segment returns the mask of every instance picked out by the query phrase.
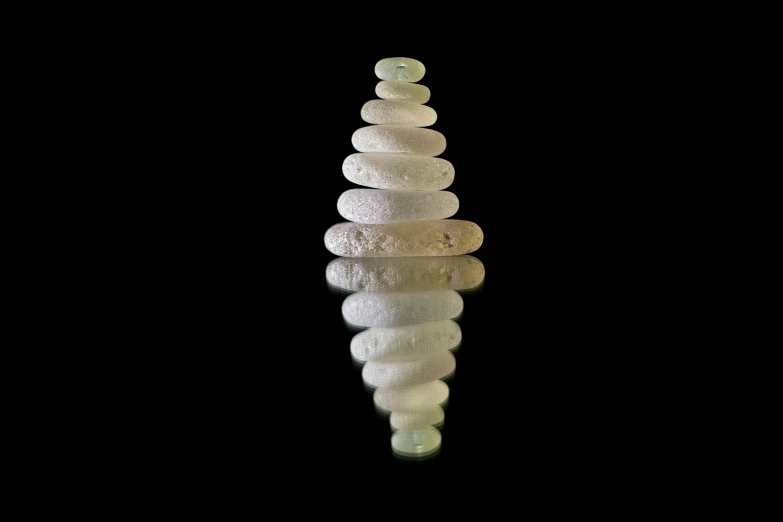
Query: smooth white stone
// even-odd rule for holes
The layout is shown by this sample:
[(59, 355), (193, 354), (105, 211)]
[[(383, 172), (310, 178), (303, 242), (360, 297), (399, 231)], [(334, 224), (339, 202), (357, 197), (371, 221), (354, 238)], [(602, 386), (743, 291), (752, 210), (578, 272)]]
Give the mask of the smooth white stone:
[(376, 189), (349, 189), (341, 194), (337, 202), (337, 208), (340, 215), (350, 221), (362, 223), (378, 224), (407, 221), (443, 219), (453, 216), (459, 208), (459, 200), (454, 193), (447, 191), (408, 191)]
[(382, 327), (403, 326), (457, 318), (463, 312), (463, 300), (460, 294), (451, 290), (441, 291), (390, 293), (379, 293), (359, 292), (347, 296), (342, 303), (342, 315), (346, 322), (357, 327)]
[(389, 125), (370, 125), (357, 129), (353, 134), (351, 139), (353, 147), (360, 152), (386, 152), (416, 154), (433, 157), (442, 154), (446, 148), (446, 140), (443, 134), (432, 129), (416, 127)]
[(458, 256), (420, 256), (414, 257), (360, 258), (338, 257), (329, 262), (326, 268), (326, 278), (329, 285), (350, 292), (362, 291), (377, 292), (444, 290), (470, 290), (479, 286), (485, 278), (485, 268), (480, 260), (470, 255)]
[(440, 425), (444, 422), (445, 414), (443, 408), (439, 407), (430, 410), (414, 412), (402, 411), (396, 411), (391, 413), (390, 418), (390, 425), (393, 430), (409, 430), (422, 429), (427, 427)]
[(381, 152), (368, 152), (366, 153), (353, 153), (344, 160), (342, 167), (343, 174), (350, 181), (359, 185), (382, 189), (425, 190), (443, 190), (453, 183), (455, 176), (455, 170), (452, 163), (442, 158), (397, 153)]
[(422, 62), (411, 58), (403, 57), (390, 57), (378, 61), (375, 66), (375, 73), (378, 78), (382, 80), (395, 80), (409, 82), (417, 82), (421, 80), (425, 73), (425, 68)]
[(430, 100), (431, 93), (430, 89), (424, 85), (394, 80), (382, 80), (376, 85), (375, 94), (382, 99), (386, 99), (403, 100), (423, 104)]
[(371, 100), (365, 103), (361, 109), (360, 113), (361, 117), (365, 122), (374, 124), (402, 125), (406, 126), (427, 127), (433, 125), (437, 119), (437, 114), (435, 110), (428, 106), (412, 102), (401, 100), (384, 100)]
[(442, 441), (442, 436), (439, 430), (432, 427), (429, 427), (417, 430), (412, 430), (398, 431), (393, 434), (391, 440), (392, 449), (397, 454), (411, 458), (421, 458), (428, 457), (437, 453), (440, 449)]
[(414, 359), (427, 356), (454, 349), (459, 345), (462, 339), (462, 333), (459, 324), (452, 320), (444, 320), (399, 327), (371, 328), (358, 333), (351, 339), (350, 350), (353, 357), (359, 361), (401, 361)]
[(445, 351), (439, 353), (408, 361), (371, 361), (366, 363), (362, 369), (362, 378), (367, 385), (378, 388), (401, 388), (429, 382), (447, 377), (454, 373), (456, 366), (456, 359), (450, 351)]
[(385, 224), (365, 224), (350, 222), (338, 223), (329, 228), (324, 235), (324, 242), (327, 249), (336, 255), (347, 257), (400, 257), (423, 256), (453, 256), (471, 253), (479, 248), (483, 241), (483, 232), (477, 224), (469, 221), (452, 219), (414, 221)]
[(404, 411), (427, 411), (443, 405), (449, 397), (449, 387), (445, 382), (439, 380), (428, 383), (409, 387), (396, 389), (378, 388), (373, 392), (373, 400), (376, 407), (385, 412)]

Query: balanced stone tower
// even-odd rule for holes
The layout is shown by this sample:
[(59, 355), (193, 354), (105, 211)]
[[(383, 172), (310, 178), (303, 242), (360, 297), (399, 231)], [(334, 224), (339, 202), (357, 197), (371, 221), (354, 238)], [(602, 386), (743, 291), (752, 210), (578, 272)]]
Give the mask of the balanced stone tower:
[(454, 180), (455, 168), (448, 160), (437, 157), (445, 151), (446, 139), (440, 132), (427, 128), (437, 121), (436, 111), (424, 104), (430, 100), (430, 89), (417, 83), (425, 74), (424, 65), (415, 59), (398, 57), (379, 60), (374, 69), (380, 81), (374, 90), (379, 99), (369, 100), (361, 109), (361, 118), (370, 125), (357, 129), (351, 139), (357, 152), (345, 158), (342, 169), (346, 179), (362, 187), (345, 191), (337, 201), (338, 213), (348, 221), (335, 224), (324, 233), (325, 248), (337, 256), (326, 268), (327, 281), (331, 286), (349, 293), (342, 305), (343, 318), (353, 327), (366, 329), (356, 334), (351, 341), (351, 355), (362, 367), (362, 379), (373, 392), (375, 407), (390, 418), (393, 453), (404, 458), (424, 458), (439, 452), (442, 436), (437, 428), (443, 425), (449, 388), (445, 381), (454, 374), (457, 362), (452, 352), (461, 344), (462, 332), (457, 321), (463, 312), (463, 300), (459, 292), (478, 288), (484, 280), (484, 265), (470, 254), (483, 243), (483, 230), (474, 222), (452, 218), (460, 208), (456, 194), (445, 190)]

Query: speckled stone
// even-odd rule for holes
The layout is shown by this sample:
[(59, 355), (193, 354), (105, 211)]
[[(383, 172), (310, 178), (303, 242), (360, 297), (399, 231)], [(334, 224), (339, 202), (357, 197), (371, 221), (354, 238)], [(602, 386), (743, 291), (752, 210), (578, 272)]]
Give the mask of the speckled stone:
[(372, 189), (349, 189), (341, 194), (337, 202), (338, 213), (349, 221), (372, 224), (380, 224), (407, 221), (445, 219), (454, 215), (459, 210), (459, 200), (454, 193), (447, 191), (411, 191)]
[(378, 78), (382, 80), (393, 80), (409, 82), (418, 82), (424, 77), (425, 71), (425, 67), (423, 63), (415, 59), (406, 57), (390, 57), (378, 61), (375, 66), (375, 73)]
[(337, 289), (352, 292), (362, 291), (379, 292), (442, 290), (470, 290), (479, 286), (484, 281), (485, 271), (483, 263), (478, 259), (470, 255), (458, 256), (430, 256), (375, 258), (360, 258), (338, 257), (329, 262), (326, 268), (326, 277), (328, 284)]
[(394, 125), (371, 125), (361, 127), (354, 132), (351, 139), (352, 144), (358, 152), (386, 152), (415, 154), (433, 157), (442, 154), (446, 148), (446, 139), (443, 134), (435, 130), (426, 128)]
[(377, 388), (373, 393), (373, 402), (380, 410), (388, 412), (401, 411), (427, 411), (443, 405), (449, 398), (449, 387), (445, 382), (437, 380), (429, 383), (403, 388)]
[(346, 157), (342, 165), (343, 175), (350, 181), (356, 184), (369, 187), (383, 189), (420, 190), (443, 190), (453, 183), (455, 176), (455, 170), (453, 164), (446, 159), (433, 157), (407, 154), (383, 152), (368, 152), (366, 153), (355, 153)]
[(461, 343), (462, 333), (459, 324), (452, 320), (444, 320), (405, 326), (381, 328), (369, 328), (357, 334), (351, 339), (350, 350), (354, 359), (364, 362), (369, 361), (404, 361), (424, 357), (454, 349)]
[(382, 99), (403, 100), (423, 104), (430, 100), (431, 93), (430, 89), (424, 85), (413, 83), (394, 80), (382, 80), (376, 85), (375, 94)]
[(373, 124), (400, 125), (408, 126), (425, 127), (433, 125), (437, 119), (437, 114), (435, 110), (428, 106), (412, 102), (401, 100), (381, 100), (371, 100), (365, 103), (361, 109), (360, 113), (361, 117), (365, 122)]
[(463, 310), (463, 300), (460, 294), (451, 290), (443, 291), (384, 293), (358, 292), (347, 296), (342, 303), (342, 314), (345, 321), (351, 325), (359, 327), (384, 327), (403, 326), (429, 322), (453, 319), (459, 316)]
[(335, 255), (347, 257), (399, 257), (422, 256), (451, 256), (467, 254), (476, 251), (483, 243), (483, 231), (477, 224), (469, 221), (452, 219), (411, 221), (386, 224), (365, 224), (350, 222), (337, 223), (328, 229), (324, 236), (324, 242), (327, 249)]
[(444, 351), (439, 353), (407, 361), (371, 361), (366, 363), (362, 370), (362, 378), (367, 385), (378, 388), (400, 388), (429, 382), (450, 376), (456, 369), (456, 359), (450, 351)]

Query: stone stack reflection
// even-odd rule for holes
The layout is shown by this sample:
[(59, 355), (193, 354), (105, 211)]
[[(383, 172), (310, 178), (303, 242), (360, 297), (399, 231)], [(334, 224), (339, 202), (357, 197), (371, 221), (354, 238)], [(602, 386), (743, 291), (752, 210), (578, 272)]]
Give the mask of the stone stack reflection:
[(343, 174), (351, 181), (366, 188), (348, 190), (338, 198), (337, 211), (348, 221), (331, 226), (324, 236), (325, 247), (338, 256), (327, 265), (327, 280), (332, 287), (351, 293), (343, 300), (342, 315), (349, 325), (362, 330), (351, 339), (351, 356), (362, 365), (361, 376), (371, 390), (376, 408), (389, 416), (394, 454), (410, 458), (421, 458), (435, 455), (441, 448), (441, 427), (445, 418), (444, 408), (450, 393), (446, 382), (457, 368), (453, 350), (461, 344), (463, 334), (457, 321), (463, 312), (462, 291), (477, 289), (484, 280), (484, 267), (480, 260), (467, 254), (481, 247), (484, 232), (472, 221), (449, 219), (459, 210), (457, 195), (443, 190), (453, 182), (454, 169), (450, 162), (436, 157), (445, 150), (445, 137), (436, 131), (423, 128), (436, 122), (435, 110), (422, 104), (429, 100), (429, 89), (415, 83), (424, 76), (424, 64), (409, 58), (387, 58), (376, 63), (375, 72), (381, 80), (375, 88), (380, 99), (367, 102), (361, 110), (363, 120), (371, 124), (356, 131), (351, 141), (358, 152), (347, 157), (343, 164)]

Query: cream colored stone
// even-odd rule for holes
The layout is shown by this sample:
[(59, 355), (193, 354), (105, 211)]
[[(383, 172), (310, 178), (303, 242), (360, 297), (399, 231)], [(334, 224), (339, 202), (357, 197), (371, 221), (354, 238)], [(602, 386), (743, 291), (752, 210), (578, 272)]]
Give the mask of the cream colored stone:
[(433, 125), (437, 119), (437, 114), (435, 110), (428, 106), (412, 102), (401, 100), (384, 100), (371, 100), (365, 103), (361, 109), (360, 113), (361, 117), (365, 122), (373, 124), (396, 125), (423, 127), (427, 127)]
[(391, 438), (391, 442), (394, 453), (409, 458), (418, 459), (432, 456), (440, 451), (442, 440), (442, 436), (439, 430), (432, 427), (429, 427), (417, 430), (403, 430), (395, 432)]
[(350, 350), (353, 357), (359, 361), (400, 361), (411, 360), (432, 355), (454, 349), (461, 343), (462, 333), (459, 324), (452, 320), (444, 320), (397, 327), (379, 327), (369, 328), (354, 335), (350, 343)]
[(375, 92), (379, 98), (384, 99), (403, 100), (423, 104), (429, 101), (431, 94), (430, 89), (424, 85), (396, 80), (382, 80), (376, 85)]
[(425, 73), (425, 67), (423, 63), (415, 59), (406, 57), (390, 57), (378, 61), (375, 66), (375, 73), (378, 78), (382, 80), (393, 80), (409, 82), (417, 82), (421, 80)]
[(427, 411), (443, 405), (449, 398), (449, 387), (445, 382), (438, 380), (428, 383), (399, 389), (385, 388), (377, 388), (373, 393), (373, 400), (377, 408), (384, 412), (405, 411)]
[(443, 408), (439, 407), (429, 410), (412, 412), (404, 411), (396, 411), (391, 413), (390, 418), (390, 425), (393, 430), (401, 430), (405, 431), (426, 428), (430, 426), (439, 426), (444, 422), (445, 414)]
[(362, 369), (362, 377), (366, 385), (378, 388), (401, 388), (421, 384), (448, 377), (456, 370), (456, 359), (449, 350), (431, 355), (424, 356), (416, 359), (403, 361), (368, 361)]
[(339, 214), (349, 221), (372, 224), (380, 224), (407, 221), (445, 219), (454, 215), (459, 210), (459, 200), (454, 193), (447, 191), (411, 191), (372, 189), (348, 189), (338, 198), (337, 205)]
[(444, 291), (384, 293), (359, 292), (350, 295), (345, 298), (342, 305), (342, 314), (345, 321), (352, 325), (360, 327), (384, 327), (403, 326), (429, 322), (453, 319), (459, 316), (463, 310), (463, 300), (460, 294), (455, 291), (446, 290)]
[(446, 148), (446, 140), (443, 134), (435, 130), (426, 128), (392, 125), (369, 125), (358, 129), (352, 134), (351, 143), (358, 152), (386, 152), (415, 154), (432, 157), (442, 154)]
[(342, 169), (344, 176), (350, 181), (359, 185), (382, 189), (419, 190), (443, 190), (453, 183), (455, 176), (455, 170), (453, 164), (446, 159), (433, 157), (391, 152), (368, 152), (350, 154), (343, 162)]

